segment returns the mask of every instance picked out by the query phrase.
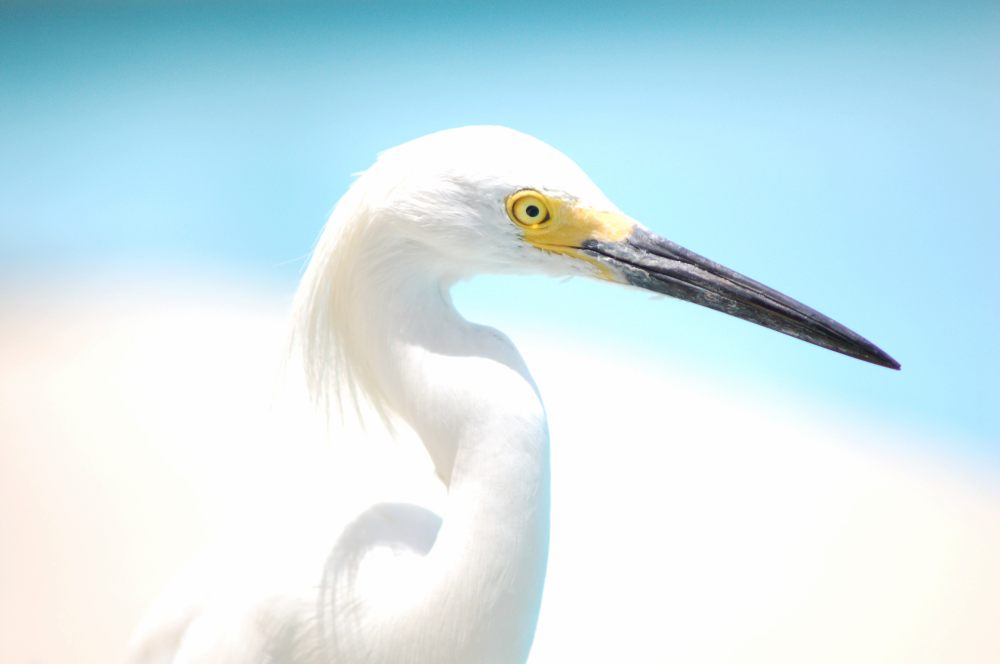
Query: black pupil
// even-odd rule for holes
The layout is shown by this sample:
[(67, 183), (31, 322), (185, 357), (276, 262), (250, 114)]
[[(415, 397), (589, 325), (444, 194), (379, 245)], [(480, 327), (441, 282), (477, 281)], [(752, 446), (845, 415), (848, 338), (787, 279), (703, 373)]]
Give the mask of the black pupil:
[(526, 212), (528, 216), (533, 218), (538, 216), (540, 212), (539, 208), (535, 205), (530, 205), (526, 207)]

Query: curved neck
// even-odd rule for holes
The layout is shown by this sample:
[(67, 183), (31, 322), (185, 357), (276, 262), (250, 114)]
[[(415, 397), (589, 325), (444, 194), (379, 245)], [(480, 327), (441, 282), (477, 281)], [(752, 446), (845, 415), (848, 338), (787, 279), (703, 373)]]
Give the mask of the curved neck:
[(366, 661), (398, 660), (399, 653), (406, 653), (406, 661), (460, 662), (522, 662), (527, 658), (537, 619), (546, 566), (549, 520), (549, 451), (545, 412), (531, 378), (515, 346), (498, 331), (464, 321), (450, 302), (447, 279), (429, 277), (432, 267), (393, 262), (391, 268), (361, 277), (352, 294), (370, 304), (354, 311), (365, 311), (364, 331), (367, 357), (357, 359), (365, 361), (391, 409), (410, 424), (423, 441), (448, 492), (447, 507), (434, 544), (409, 573), (419, 576), (419, 596), (402, 611), (366, 611), (374, 619), (361, 628), (370, 638)]

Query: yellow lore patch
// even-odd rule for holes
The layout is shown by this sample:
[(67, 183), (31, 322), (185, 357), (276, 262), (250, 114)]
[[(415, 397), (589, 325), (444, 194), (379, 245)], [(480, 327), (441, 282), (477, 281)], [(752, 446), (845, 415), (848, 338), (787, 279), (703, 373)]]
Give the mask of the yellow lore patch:
[[(506, 204), (508, 215), (523, 231), (525, 239), (534, 246), (540, 249), (584, 260), (596, 266), (604, 278), (614, 280), (614, 276), (608, 268), (579, 250), (585, 241), (619, 242), (629, 238), (637, 223), (626, 216), (619, 213), (598, 210), (547, 196), (535, 190), (520, 190), (507, 198)], [(530, 222), (537, 218), (542, 220), (536, 223)]]

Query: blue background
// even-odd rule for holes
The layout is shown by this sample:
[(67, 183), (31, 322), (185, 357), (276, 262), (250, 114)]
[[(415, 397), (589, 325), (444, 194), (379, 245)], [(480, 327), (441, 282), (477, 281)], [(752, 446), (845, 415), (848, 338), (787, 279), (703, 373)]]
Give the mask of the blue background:
[(997, 338), (1000, 304), (1000, 5), (948, 3), (767, 3), (751, 10), (738, 3), (634, 4), (507, 4), (493, 8), (454, 3), (357, 3), (330, 5), (7, 4), (0, 6), (0, 279), (18, 289), (52, 278), (69, 282), (100, 275), (191, 274), (234, 279), (289, 298), (309, 250), (334, 202), (378, 151), (431, 131), (465, 124), (500, 123), (537, 136), (572, 156), (621, 208), (665, 236), (812, 305), (878, 343), (904, 365), (900, 374), (863, 364), (696, 307), (590, 282), (487, 277), (462, 285), (455, 296), (468, 317), (499, 326), (525, 324), (599, 347), (613, 344), (759, 389), (795, 393), (868, 419), (927, 433), (943, 443), (940, 452), (1000, 470), (1000, 361)]

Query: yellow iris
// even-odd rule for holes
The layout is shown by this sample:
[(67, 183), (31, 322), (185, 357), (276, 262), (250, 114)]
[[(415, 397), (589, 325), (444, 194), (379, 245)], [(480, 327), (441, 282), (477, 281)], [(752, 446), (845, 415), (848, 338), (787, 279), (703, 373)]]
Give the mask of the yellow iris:
[(532, 190), (522, 190), (510, 196), (507, 201), (507, 210), (511, 219), (522, 226), (536, 227), (547, 222), (550, 218), (549, 207), (541, 194)]

